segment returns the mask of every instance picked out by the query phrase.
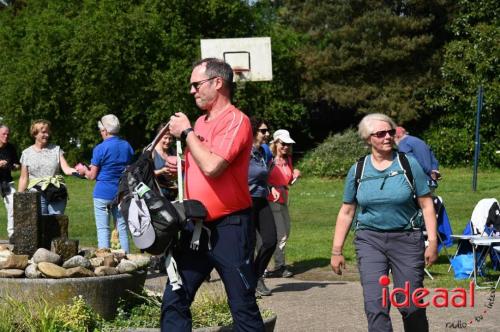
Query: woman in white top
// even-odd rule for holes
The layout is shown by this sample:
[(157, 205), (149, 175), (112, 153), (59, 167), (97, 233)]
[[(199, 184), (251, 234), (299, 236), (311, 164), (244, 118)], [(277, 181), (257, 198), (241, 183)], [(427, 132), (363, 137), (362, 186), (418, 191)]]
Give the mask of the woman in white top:
[(51, 131), (51, 122), (43, 120), (37, 120), (31, 125), (30, 132), (35, 139), (35, 143), (23, 151), (20, 159), (21, 165), (21, 172), (18, 189), (19, 192), (24, 192), (25, 190), (41, 192), (41, 211), (43, 215), (52, 214), (63, 214), (67, 203), (67, 191), (64, 179), (60, 174), (61, 169), (67, 176), (77, 171), (70, 167), (64, 157), (64, 152), (58, 145), (48, 144)]

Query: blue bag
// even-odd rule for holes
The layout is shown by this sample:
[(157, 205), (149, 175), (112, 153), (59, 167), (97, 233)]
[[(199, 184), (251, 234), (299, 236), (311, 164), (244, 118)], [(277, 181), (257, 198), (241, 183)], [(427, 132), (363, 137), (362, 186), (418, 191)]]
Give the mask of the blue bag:
[(470, 253), (460, 254), (455, 257), (451, 260), (451, 264), (454, 272), (455, 279), (467, 279), (471, 276), (473, 271), (474, 261), (472, 252)]

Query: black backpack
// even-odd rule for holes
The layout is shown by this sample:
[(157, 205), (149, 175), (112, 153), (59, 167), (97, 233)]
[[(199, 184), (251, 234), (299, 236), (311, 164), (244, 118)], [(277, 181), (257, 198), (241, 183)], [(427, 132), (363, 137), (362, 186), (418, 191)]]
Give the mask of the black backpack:
[[(176, 244), (179, 232), (189, 220), (204, 220), (208, 212), (201, 202), (194, 200), (183, 200), (172, 202), (162, 195), (159, 185), (154, 174), (155, 169), (152, 154), (153, 149), (168, 128), (168, 123), (157, 135), (151, 144), (146, 147), (136, 162), (127, 167), (120, 179), (118, 193), (116, 198), (120, 211), (127, 222), (135, 244), (138, 248), (154, 255), (166, 253)], [(179, 190), (182, 190), (182, 183), (179, 183)]]
[[(177, 238), (178, 231), (183, 227), (183, 221), (173, 204), (166, 198), (162, 195), (154, 174), (154, 165), (151, 151), (147, 150), (140, 155), (137, 161), (127, 167), (120, 180), (117, 198), (119, 205), (120, 212), (128, 223), (134, 242), (138, 248), (154, 255), (158, 255), (165, 252), (174, 245)], [(131, 222), (132, 217), (131, 208), (131, 204), (140, 204), (138, 200), (143, 202), (147, 208), (150, 218), (150, 226), (146, 225), (144, 220), (137, 220), (140, 224), (140, 229), (138, 228), (132, 231)], [(148, 243), (153, 242), (150, 246), (144, 247), (144, 241), (140, 240), (146, 235), (151, 239)], [(143, 192), (142, 198), (139, 195), (139, 189)], [(150, 231), (147, 231), (152, 228), (154, 234)], [(154, 239), (150, 237), (154, 235)]]

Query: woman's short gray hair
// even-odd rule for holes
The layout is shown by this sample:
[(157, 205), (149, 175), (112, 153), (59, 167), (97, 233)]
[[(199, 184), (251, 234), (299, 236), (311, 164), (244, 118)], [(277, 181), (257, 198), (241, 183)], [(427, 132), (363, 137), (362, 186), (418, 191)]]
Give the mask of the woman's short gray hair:
[(388, 123), (391, 127), (391, 129), (396, 129), (396, 124), (392, 119), (386, 115), (381, 113), (374, 113), (364, 116), (358, 125), (358, 134), (363, 140), (367, 140), (373, 132), (373, 121), (382, 121)]
[(118, 133), (120, 129), (120, 124), (119, 120), (116, 116), (112, 114), (108, 114), (108, 115), (103, 116), (99, 122), (98, 120), (98, 126), (100, 130), (106, 129), (108, 133), (113, 135)]

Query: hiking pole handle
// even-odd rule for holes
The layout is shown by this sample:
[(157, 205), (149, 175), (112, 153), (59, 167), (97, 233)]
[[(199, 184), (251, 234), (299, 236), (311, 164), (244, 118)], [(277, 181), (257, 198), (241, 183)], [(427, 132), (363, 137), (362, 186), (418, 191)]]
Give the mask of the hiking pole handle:
[(183, 202), (183, 182), (182, 165), (182, 161), (181, 157), (182, 151), (181, 141), (180, 140), (176, 140), (176, 147), (177, 167), (177, 175), (178, 195), (178, 200), (179, 202)]

